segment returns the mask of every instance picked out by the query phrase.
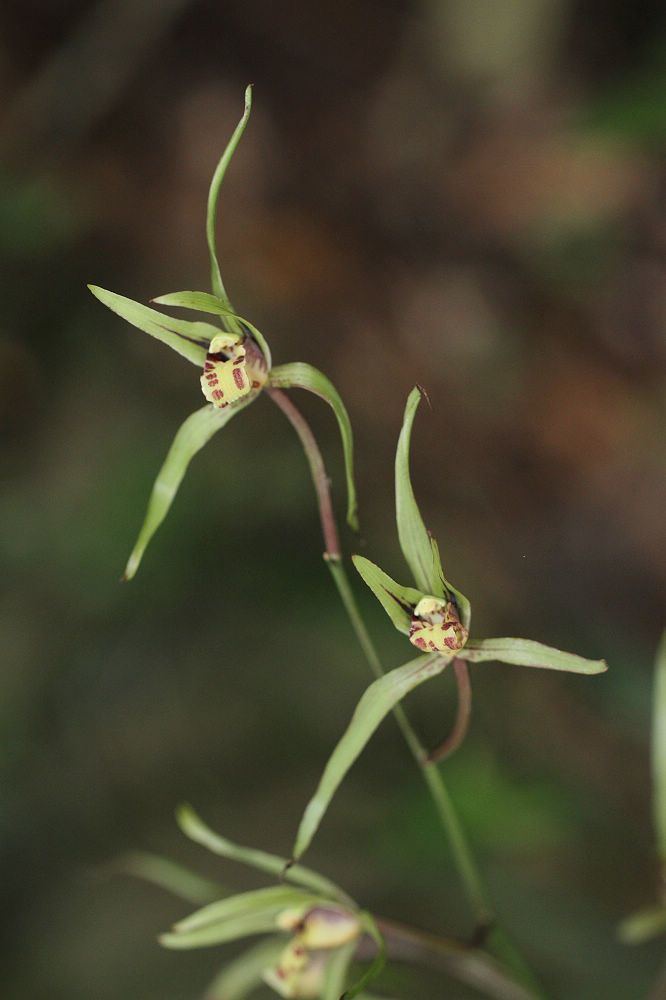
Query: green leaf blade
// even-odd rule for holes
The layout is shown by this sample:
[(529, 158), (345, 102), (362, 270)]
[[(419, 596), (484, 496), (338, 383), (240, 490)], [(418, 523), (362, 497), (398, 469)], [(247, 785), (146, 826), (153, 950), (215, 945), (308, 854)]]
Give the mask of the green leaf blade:
[(413, 609), (422, 597), (422, 593), (414, 588), (401, 586), (376, 565), (366, 558), (359, 555), (352, 555), (352, 561), (360, 576), (378, 600), (392, 621), (395, 627), (404, 634), (408, 635), (413, 615)]
[(220, 330), (211, 324), (174, 319), (126, 297), (94, 285), (88, 285), (89, 290), (105, 306), (132, 325), (163, 343), (188, 360), (199, 367), (203, 366), (210, 341)]
[(221, 409), (208, 405), (196, 411), (187, 418), (178, 430), (154, 484), (140, 532), (125, 569), (123, 579), (130, 580), (136, 573), (149, 543), (168, 513), (192, 458), (208, 441), (254, 398), (251, 394), (233, 406)]
[(552, 648), (532, 640), (513, 638), (499, 638), (495, 639), (469, 640), (464, 648), (456, 652), (457, 657), (473, 662), (481, 662), (494, 660), (510, 664), (589, 675), (601, 674), (608, 669), (605, 660), (590, 660), (574, 654)]
[(294, 848), (294, 856), (297, 860), (308, 848), (339, 786), (379, 725), (392, 709), (412, 690), (427, 680), (441, 673), (450, 660), (438, 655), (422, 656), (388, 673), (370, 685), (361, 698), (346, 731), (341, 738), (328, 761), (317, 789), (307, 806), (300, 823)]
[(440, 574), (433, 562), (433, 550), (429, 534), (425, 526), (415, 498), (411, 482), (409, 461), (411, 436), (415, 414), (421, 399), (421, 391), (415, 387), (408, 397), (396, 453), (395, 469), (396, 516), (399, 541), (404, 557), (414, 577), (417, 587), (425, 593), (438, 597), (445, 597)]
[(343, 402), (333, 383), (322, 373), (308, 363), (297, 362), (274, 367), (270, 374), (269, 381), (272, 386), (283, 389), (294, 388), (301, 388), (320, 397), (331, 407), (338, 423), (342, 443), (344, 459), (348, 502), (347, 507), (347, 522), (353, 530), (358, 530), (358, 517), (354, 469), (354, 456), (353, 435), (349, 417)]

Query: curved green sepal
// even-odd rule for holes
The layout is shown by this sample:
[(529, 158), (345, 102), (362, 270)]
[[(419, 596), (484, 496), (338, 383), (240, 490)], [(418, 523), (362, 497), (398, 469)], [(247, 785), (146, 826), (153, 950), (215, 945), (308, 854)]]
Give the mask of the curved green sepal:
[(409, 633), (414, 608), (424, 595), (414, 588), (404, 587), (397, 583), (382, 570), (368, 559), (359, 555), (352, 555), (352, 561), (363, 580), (378, 600), (391, 619), (396, 629), (405, 634)]
[(450, 660), (440, 655), (422, 656), (388, 673), (370, 685), (361, 698), (346, 731), (341, 738), (328, 761), (316, 791), (306, 808), (300, 823), (294, 848), (294, 856), (297, 860), (308, 848), (338, 787), (386, 715), (412, 690), (427, 680), (441, 673)]
[(174, 949), (188, 949), (211, 946), (234, 940), (254, 934), (265, 933), (276, 929), (278, 915), (286, 908), (318, 904), (320, 898), (292, 887), (282, 886), (273, 886), (236, 895), (208, 905), (175, 924), (171, 932), (160, 936), (159, 941), (166, 947)]
[(469, 640), (464, 648), (456, 652), (456, 656), (471, 662), (498, 661), (510, 664), (590, 675), (602, 673), (608, 669), (605, 660), (590, 660), (577, 655), (552, 648), (535, 641), (516, 638), (492, 638), (479, 640)]
[(211, 324), (174, 319), (126, 297), (94, 285), (87, 286), (95, 297), (112, 311), (134, 326), (165, 344), (197, 366), (203, 366), (210, 341), (221, 331)]
[(238, 845), (219, 835), (209, 828), (190, 806), (185, 804), (177, 810), (177, 821), (182, 831), (193, 841), (216, 855), (248, 866), (308, 889), (314, 892), (348, 904), (352, 902), (346, 894), (335, 883), (304, 866), (297, 864), (290, 864), (286, 858), (259, 850)]
[(410, 477), (409, 458), (411, 436), (414, 417), (421, 398), (421, 391), (415, 387), (408, 397), (396, 453), (395, 469), (396, 517), (400, 545), (405, 559), (413, 574), (417, 587), (427, 594), (443, 598), (445, 594), (442, 581), (441, 565), (435, 566), (433, 562), (434, 553), (429, 534), (425, 526), (415, 499)]
[(653, 805), (657, 851), (662, 866), (666, 867), (666, 633), (664, 631), (656, 657), (653, 700), (652, 766), (653, 776)]
[[(216, 223), (218, 202), (221, 185), (231, 160), (249, 119), (252, 103), (252, 86), (247, 86), (245, 93), (245, 103), (244, 112), (225, 149), (218, 163), (211, 182), (207, 204), (206, 233), (210, 259), (211, 273), (211, 285), (213, 293), (225, 303), (229, 310), (233, 311), (222, 280), (216, 249)], [(239, 332), (234, 322), (230, 322), (231, 329), (235, 332)]]
[(284, 949), (285, 944), (283, 936), (267, 938), (243, 952), (226, 965), (206, 990), (204, 1000), (245, 1000), (262, 984), (264, 971), (276, 963)]
[(264, 355), (269, 371), (272, 364), (272, 359), (270, 349), (266, 340), (258, 329), (246, 319), (232, 311), (221, 299), (210, 293), (191, 291), (181, 291), (159, 296), (150, 300), (157, 304), (179, 307), (227, 318), (232, 318), (240, 323), (241, 333), (246, 328), (258, 345)]
[(618, 936), (624, 944), (641, 944), (666, 933), (666, 906), (653, 906), (636, 912), (622, 920), (618, 928)]
[(308, 363), (297, 362), (279, 366), (271, 370), (268, 383), (278, 388), (301, 388), (316, 394), (330, 405), (336, 417), (341, 435), (344, 457), (348, 500), (347, 513), (347, 522), (354, 530), (358, 530), (358, 515), (354, 474), (353, 437), (350, 421), (345, 407), (339, 394), (330, 380), (322, 373)]
[(234, 405), (221, 409), (208, 405), (192, 413), (180, 427), (154, 484), (141, 530), (124, 572), (123, 579), (130, 580), (136, 573), (148, 544), (167, 514), (192, 458), (208, 441), (254, 398), (252, 394)]

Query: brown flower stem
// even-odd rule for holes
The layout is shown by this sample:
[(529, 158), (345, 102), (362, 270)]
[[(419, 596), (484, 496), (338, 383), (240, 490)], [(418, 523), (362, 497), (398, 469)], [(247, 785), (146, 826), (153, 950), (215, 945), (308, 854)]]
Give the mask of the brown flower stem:
[(468, 730), (471, 713), (472, 697), (470, 678), (467, 663), (463, 660), (455, 658), (452, 665), (455, 675), (458, 694), (458, 708), (454, 725), (451, 732), (444, 741), (427, 754), (427, 763), (432, 764), (442, 761), (456, 750), (462, 743)]
[(325, 547), (325, 558), (331, 560), (340, 560), (341, 556), (338, 531), (332, 505), (329, 480), (327, 475), (322, 456), (311, 428), (299, 410), (282, 390), (267, 385), (264, 390), (282, 411), (293, 426), (303, 446), (309, 464), (313, 482), (316, 492)]
[[(539, 997), (543, 995), (527, 965), (498, 924), (485, 886), (463, 829), (438, 767), (428, 763), (428, 754), (401, 705), (397, 705), (392, 711), (398, 725), (428, 787), (438, 816), (449, 841), (455, 865), (467, 893), (477, 926), (477, 933), (495, 954), (529, 990), (528, 996)], [(331, 499), (330, 483), (319, 447), (309, 425), (299, 410), (282, 390), (267, 385), (264, 391), (269, 395), (291, 423), (303, 446), (310, 468), (317, 497), (325, 549), (324, 556), (353, 629), (373, 675), (377, 678), (384, 676), (385, 672), (357, 604), (342, 560), (337, 527)]]

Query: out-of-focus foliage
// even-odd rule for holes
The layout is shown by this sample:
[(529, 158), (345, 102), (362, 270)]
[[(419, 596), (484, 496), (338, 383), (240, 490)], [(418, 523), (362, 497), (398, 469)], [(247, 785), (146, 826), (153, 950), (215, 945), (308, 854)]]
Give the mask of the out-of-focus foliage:
[[(176, 359), (99, 309), (84, 287), (91, 280), (145, 301), (164, 288), (203, 288), (209, 268), (203, 230), (207, 184), (251, 81), (256, 111), (224, 184), (217, 249), (233, 304), (269, 336), (277, 365), (298, 356), (325, 370), (340, 390), (355, 426), (360, 510), (369, 552), (393, 576), (402, 567), (393, 526), (392, 460), (406, 392), (417, 381), (433, 401), (411, 471), (427, 525), (439, 539), (447, 572), (474, 601), (477, 634), (523, 634), (609, 662), (609, 672), (596, 680), (479, 665), (474, 715), (466, 746), (444, 766), (504, 919), (557, 997), (619, 1000), (643, 994), (657, 975), (663, 943), (625, 949), (614, 937), (618, 919), (655, 896), (649, 753), (650, 690), (666, 580), (664, 385), (666, 362), (664, 95), (666, 29), (661, 3), (593, 5), (585, 0), (431, 0), (302, 3), (7, 0), (0, 12), (2, 191), (0, 195), (0, 431), (4, 448), (0, 535), (6, 584), (0, 597), (3, 903), (6, 919), (3, 983), (6, 996), (48, 996), (50, 1000), (189, 1000), (218, 970), (227, 952), (168, 954), (154, 940), (183, 910), (159, 889), (119, 878), (108, 863), (137, 848), (192, 861), (171, 818), (177, 801), (189, 798), (233, 839), (287, 854), (298, 817), (368, 678), (321, 561), (321, 540), (305, 462), (289, 427), (264, 399), (199, 456), (136, 581), (118, 584), (156, 470), (184, 412), (199, 404), (199, 388)], [(386, 724), (348, 778), (312, 851), (312, 861), (372, 910), (453, 936), (470, 931), (459, 888), (428, 801), (395, 730)], [(411, 697), (411, 711), (427, 742), (438, 738), (456, 709), (452, 680), (445, 675)], [(394, 965), (380, 982), (380, 993), (439, 999), (441, 975)], [(330, 464), (343, 521), (344, 473), (334, 419), (306, 402)], [(358, 586), (388, 666), (401, 663), (401, 638)], [(199, 869), (238, 892), (252, 887), (236, 870), (204, 862)]]

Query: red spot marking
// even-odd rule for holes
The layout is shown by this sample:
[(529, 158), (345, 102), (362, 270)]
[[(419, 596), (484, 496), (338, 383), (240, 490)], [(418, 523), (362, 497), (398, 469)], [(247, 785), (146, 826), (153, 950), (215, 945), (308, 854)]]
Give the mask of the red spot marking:
[(424, 639), (421, 637), (419, 637), (414, 640), (414, 644), (419, 648), (424, 649), (426, 648), (426, 644)]
[(275, 971), (278, 978), (283, 979), (287, 976), (285, 970), (280, 967), (277, 967)]
[(223, 391), (220, 390), (216, 390), (212, 393), (213, 399), (218, 400), (223, 399), (224, 395)]
[(241, 357), (234, 360), (233, 365), (235, 366), (240, 364), (243, 363), (244, 359), (245, 358)]
[(233, 378), (236, 385), (239, 390), (242, 390), (245, 386), (245, 382), (244, 373), (240, 369), (234, 368), (233, 371)]
[(296, 957), (299, 957), (305, 954), (305, 948), (301, 946), (294, 948), (294, 952), (293, 952)]
[(256, 380), (253, 380), (251, 385), (253, 389), (256, 389), (260, 387), (260, 382)]

